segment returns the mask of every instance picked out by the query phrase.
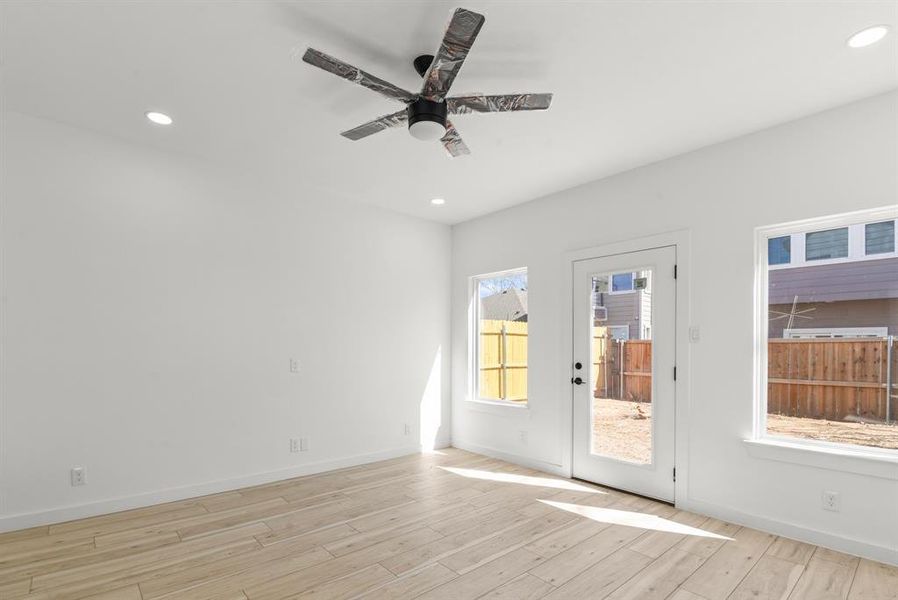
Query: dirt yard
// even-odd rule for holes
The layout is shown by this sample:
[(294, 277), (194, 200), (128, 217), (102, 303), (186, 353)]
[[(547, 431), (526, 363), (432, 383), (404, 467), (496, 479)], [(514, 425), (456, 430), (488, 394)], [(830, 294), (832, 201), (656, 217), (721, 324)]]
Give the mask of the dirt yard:
[(595, 398), (593, 404), (594, 417), (593, 426), (593, 453), (622, 460), (644, 464), (651, 463), (651, 418), (652, 404), (619, 400)]
[(865, 423), (841, 422), (785, 416), (770, 414), (767, 419), (767, 429), (770, 434), (780, 435), (832, 442), (853, 444), (893, 449), (898, 449), (898, 425), (888, 425), (877, 423)]
[[(593, 452), (605, 456), (642, 464), (651, 463), (651, 404), (611, 399), (594, 399)], [(775, 415), (768, 416), (768, 433), (799, 438), (893, 449), (898, 449), (898, 425), (888, 425), (877, 423), (840, 422)]]

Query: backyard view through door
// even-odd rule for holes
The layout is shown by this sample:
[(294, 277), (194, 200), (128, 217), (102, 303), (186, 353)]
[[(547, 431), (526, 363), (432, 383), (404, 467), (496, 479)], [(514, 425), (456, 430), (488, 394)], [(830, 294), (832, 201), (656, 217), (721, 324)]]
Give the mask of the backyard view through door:
[(574, 299), (572, 381), (574, 409), (574, 441), (573, 472), (576, 477), (668, 501), (674, 500), (675, 338), (675, 278), (676, 248), (672, 246), (574, 262)]

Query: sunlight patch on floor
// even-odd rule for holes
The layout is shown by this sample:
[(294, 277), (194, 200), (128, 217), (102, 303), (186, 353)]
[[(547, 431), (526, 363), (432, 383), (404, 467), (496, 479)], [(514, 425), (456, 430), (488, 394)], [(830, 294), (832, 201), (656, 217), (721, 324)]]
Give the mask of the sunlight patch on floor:
[(605, 492), (566, 480), (521, 475), (517, 474), (450, 467), (439, 467), (442, 469), (457, 475), (469, 478), (493, 481), (504, 483), (512, 483), (539, 487), (543, 487), (588, 493), (594, 493), (605, 494)]
[(550, 506), (573, 513), (598, 522), (620, 525), (663, 532), (725, 540), (733, 540), (727, 537), (683, 524), (650, 514), (582, 505), (572, 504), (547, 500), (538, 500)]

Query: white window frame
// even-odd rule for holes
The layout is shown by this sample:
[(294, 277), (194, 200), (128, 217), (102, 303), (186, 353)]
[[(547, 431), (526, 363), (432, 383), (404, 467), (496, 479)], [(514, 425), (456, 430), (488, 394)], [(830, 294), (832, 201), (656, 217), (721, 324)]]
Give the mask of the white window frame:
[[(635, 289), (635, 281), (637, 278), (637, 272), (628, 272), (624, 271), (624, 272), (611, 273), (609, 276), (609, 290), (607, 293), (610, 295), (617, 295), (632, 294), (642, 290)], [(623, 275), (628, 274), (632, 275), (631, 279), (632, 285), (631, 289), (627, 290), (613, 291), (613, 281), (614, 275)]]
[(478, 404), (521, 409), (528, 409), (530, 401), (529, 394), (529, 351), (528, 355), (528, 397), (526, 402), (517, 402), (509, 400), (488, 398), (480, 398), (479, 387), (479, 367), (480, 335), (479, 326), (480, 318), (479, 281), (522, 273), (528, 275), (528, 292), (529, 290), (529, 275), (527, 267), (519, 267), (469, 277), (469, 294), (470, 304), (469, 308), (468, 349), (468, 388), (467, 401)]
[[(866, 225), (883, 221), (896, 220), (892, 218), (881, 218), (869, 217), (863, 220), (839, 225), (839, 221), (830, 222), (820, 221), (818, 225), (796, 231), (783, 231), (778, 235), (770, 234), (768, 238), (791, 236), (790, 244), (791, 250), (790, 262), (776, 265), (769, 265), (769, 270), (776, 270), (800, 267), (885, 259), (898, 257), (898, 221), (895, 228), (895, 251), (875, 254), (866, 254)], [(848, 226), (848, 257), (807, 260), (806, 255), (806, 234), (825, 230), (842, 228)], [(796, 227), (800, 227), (800, 222)]]
[[(870, 447), (767, 434), (767, 403), (768, 355), (767, 351), (768, 319), (768, 272), (777, 268), (794, 266), (796, 236), (801, 238), (801, 258), (803, 263), (803, 235), (808, 232), (849, 226), (849, 244), (852, 248), (851, 230), (870, 222), (898, 219), (898, 205), (885, 208), (868, 210), (756, 228), (755, 246), (754, 383), (754, 413), (752, 437), (746, 440), (751, 455), (830, 469), (867, 474), (890, 479), (898, 479), (898, 450)], [(768, 265), (768, 239), (788, 235), (793, 234), (793, 265)], [(806, 263), (816, 265), (857, 260), (850, 251), (848, 259), (823, 260)], [(859, 243), (863, 252), (863, 235)]]

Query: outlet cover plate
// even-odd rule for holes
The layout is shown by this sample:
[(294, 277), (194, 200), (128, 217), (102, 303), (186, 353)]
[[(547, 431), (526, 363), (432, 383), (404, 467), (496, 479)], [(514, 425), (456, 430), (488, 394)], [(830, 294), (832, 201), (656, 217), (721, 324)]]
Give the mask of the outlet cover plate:
[(71, 486), (81, 486), (85, 485), (86, 481), (85, 476), (85, 469), (82, 467), (75, 467), (71, 469), (70, 477), (71, 475)]
[(822, 497), (822, 505), (824, 510), (835, 512), (839, 512), (841, 507), (841, 501), (839, 492), (824, 491)]

